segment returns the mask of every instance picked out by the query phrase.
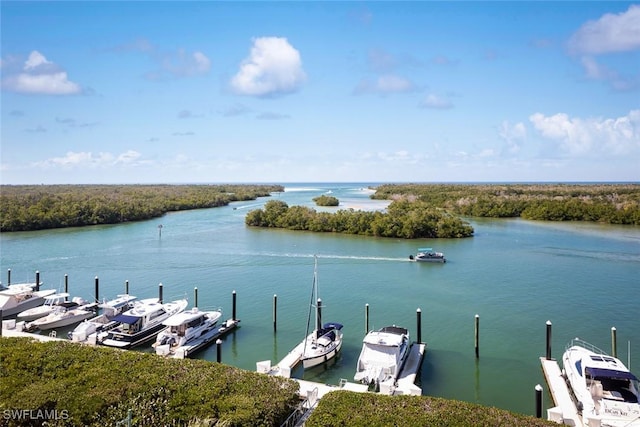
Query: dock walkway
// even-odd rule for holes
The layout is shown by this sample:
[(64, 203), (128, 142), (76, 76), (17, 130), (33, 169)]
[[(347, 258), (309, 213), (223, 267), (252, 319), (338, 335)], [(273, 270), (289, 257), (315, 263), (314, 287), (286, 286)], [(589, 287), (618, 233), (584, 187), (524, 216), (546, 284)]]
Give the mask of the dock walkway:
[(559, 423), (566, 425), (578, 427), (583, 427), (583, 423), (575, 404), (571, 396), (568, 388), (557, 361), (540, 357), (542, 368), (553, 399), (556, 406), (547, 410), (547, 419)]

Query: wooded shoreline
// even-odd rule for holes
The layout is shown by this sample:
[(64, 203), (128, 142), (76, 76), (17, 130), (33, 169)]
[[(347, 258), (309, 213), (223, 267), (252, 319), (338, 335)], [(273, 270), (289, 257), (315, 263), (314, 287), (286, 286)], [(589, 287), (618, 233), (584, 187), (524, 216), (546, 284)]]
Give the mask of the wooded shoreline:
[[(131, 184), (124, 185), (0, 185), (0, 232), (23, 231), (117, 223), (150, 219), (174, 211), (225, 206), (234, 201), (251, 200), (285, 190), (283, 185), (251, 185), (241, 184), (147, 185)], [(420, 201), (431, 209), (439, 209), (454, 216), (505, 218), (521, 217), (525, 219), (553, 221), (585, 221), (626, 225), (640, 225), (640, 183), (623, 184), (385, 184), (376, 187), (372, 198), (409, 202)]]

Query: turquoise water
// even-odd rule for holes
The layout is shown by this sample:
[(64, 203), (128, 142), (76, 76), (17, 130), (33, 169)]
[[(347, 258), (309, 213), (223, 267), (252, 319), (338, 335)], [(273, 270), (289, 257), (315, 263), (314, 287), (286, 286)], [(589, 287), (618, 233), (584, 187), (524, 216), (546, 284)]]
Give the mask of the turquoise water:
[[(123, 291), (128, 279), (131, 293), (141, 298), (157, 295), (159, 282), (163, 284), (165, 300), (186, 296), (192, 301), (197, 286), (200, 308), (221, 307), (230, 318), (232, 293), (235, 289), (241, 328), (223, 340), (222, 362), (253, 371), (258, 361), (270, 359), (275, 363), (299, 343), (305, 334), (313, 271), (313, 254), (318, 254), (318, 280), (325, 321), (343, 322), (345, 339), (341, 356), (331, 365), (295, 374), (318, 382), (337, 384), (342, 377), (352, 380), (365, 331), (365, 305), (369, 303), (369, 325), (371, 329), (393, 324), (408, 327), (414, 340), (417, 334), (416, 309), (422, 311), (422, 340), (428, 344), (420, 379), (424, 394), (481, 403), (531, 415), (535, 411), (534, 386), (541, 383), (546, 388), (538, 357), (545, 355), (546, 320), (553, 321), (552, 356), (559, 360), (566, 343), (577, 336), (607, 350), (611, 350), (611, 327), (617, 327), (618, 356), (636, 372), (640, 372), (640, 228), (576, 223), (533, 222), (516, 219), (500, 220), (470, 219), (476, 234), (470, 239), (404, 240), (248, 228), (243, 224), (246, 213), (272, 199), (313, 207), (312, 198), (328, 192), (341, 200), (341, 208), (383, 208), (384, 202), (369, 200), (365, 184), (302, 184), (289, 186), (285, 192), (254, 201), (236, 203), (228, 207), (172, 213), (154, 220), (128, 224), (0, 235), (2, 282), (10, 268), (12, 282), (33, 281), (37, 269), (46, 286), (62, 290), (66, 273), (71, 294), (93, 299), (95, 276), (99, 278), (100, 298), (110, 298)], [(446, 253), (447, 264), (409, 263), (408, 256), (424, 245)], [(480, 315), (480, 359), (474, 359), (474, 315)], [(273, 295), (278, 295), (277, 332), (273, 331)], [(198, 354), (201, 359), (215, 360), (217, 351), (212, 347)], [(545, 406), (550, 406), (550, 395), (545, 395)]]

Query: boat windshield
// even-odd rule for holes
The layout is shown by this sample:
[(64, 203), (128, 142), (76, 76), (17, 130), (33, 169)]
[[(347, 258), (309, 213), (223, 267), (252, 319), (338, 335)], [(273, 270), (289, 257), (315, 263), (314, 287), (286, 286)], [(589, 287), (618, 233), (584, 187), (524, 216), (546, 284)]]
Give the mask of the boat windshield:
[(640, 381), (631, 373), (627, 371), (621, 371), (609, 369), (591, 368), (586, 368), (587, 379), (587, 383), (600, 383), (602, 386), (603, 397), (607, 399), (632, 403), (639, 403), (640, 397)]

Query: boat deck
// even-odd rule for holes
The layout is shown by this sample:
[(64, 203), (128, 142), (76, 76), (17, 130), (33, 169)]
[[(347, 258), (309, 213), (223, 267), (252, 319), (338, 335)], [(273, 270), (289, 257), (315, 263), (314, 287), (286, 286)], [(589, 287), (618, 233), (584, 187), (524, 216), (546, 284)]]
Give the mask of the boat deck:
[(540, 357), (542, 368), (550, 391), (553, 399), (556, 406), (547, 410), (547, 419), (561, 424), (579, 427), (583, 427), (583, 423), (581, 417), (578, 413), (576, 406), (572, 398), (564, 377), (557, 362), (554, 359), (548, 360), (544, 357)]
[(178, 351), (169, 357), (181, 359), (188, 357), (200, 349), (210, 344), (211, 342), (221, 338), (237, 328), (240, 321), (237, 319), (229, 319), (221, 324), (216, 326), (207, 333), (197, 339), (190, 345), (184, 346), (182, 351)]

